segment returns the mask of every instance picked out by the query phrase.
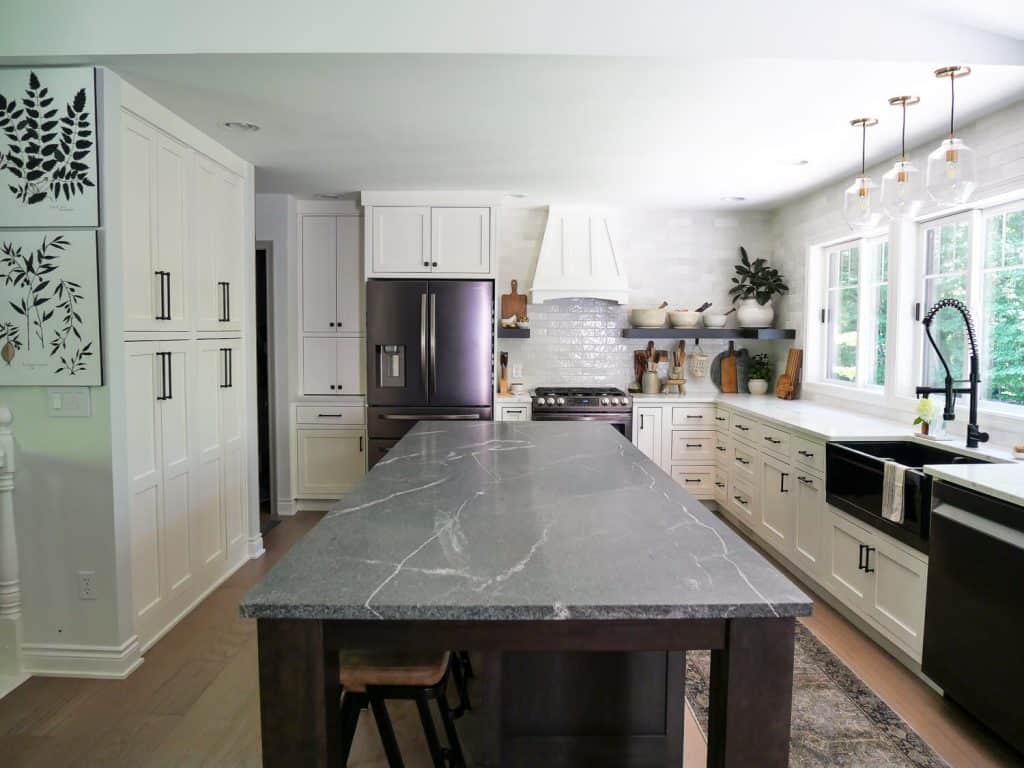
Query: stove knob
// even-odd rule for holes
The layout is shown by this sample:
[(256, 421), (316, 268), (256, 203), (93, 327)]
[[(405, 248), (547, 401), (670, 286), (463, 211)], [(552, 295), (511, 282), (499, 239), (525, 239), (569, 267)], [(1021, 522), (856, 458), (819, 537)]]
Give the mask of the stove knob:
[(561, 406), (565, 405), (565, 399), (562, 397), (558, 397), (556, 401), (555, 401), (557, 405)]
[(624, 406), (628, 405), (629, 401), (627, 397), (622, 397), (620, 398), (619, 399), (619, 403)]
[(556, 402), (554, 397), (547, 397), (546, 402), (546, 404), (550, 406), (555, 405)]
[(538, 406), (543, 406), (545, 401), (543, 397), (538, 397), (536, 398), (535, 399), (535, 405)]
[(605, 397), (602, 397), (600, 401), (601, 405), (602, 405), (606, 406), (610, 404), (609, 398)]

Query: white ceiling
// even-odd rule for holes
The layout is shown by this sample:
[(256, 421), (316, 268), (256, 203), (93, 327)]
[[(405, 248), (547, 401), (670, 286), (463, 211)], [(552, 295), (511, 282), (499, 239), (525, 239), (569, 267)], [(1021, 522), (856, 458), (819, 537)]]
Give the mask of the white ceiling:
[[(527, 202), (572, 201), (644, 206), (723, 207), (721, 197), (744, 195), (747, 207), (766, 208), (803, 191), (852, 172), (859, 159), (859, 137), (847, 121), (862, 114), (881, 118), (869, 135), (869, 162), (889, 158), (897, 151), (898, 111), (885, 103), (889, 96), (908, 93), (923, 97), (910, 114), (910, 144), (933, 141), (948, 118), (948, 85), (931, 77), (934, 66), (969, 62), (975, 75), (958, 83), (958, 113), (964, 122), (1024, 97), (1024, 12), (1020, 0), (974, 0), (969, 6), (952, 0), (862, 0), (856, 4), (818, 1), (689, 3), (670, 0), (499, 3), (495, 0), (367, 3), (295, 0), (283, 11), (279, 4), (179, 0), (177, 4), (93, 0), (86, 11), (71, 0), (51, 0), (44, 16), (27, 0), (7, 0), (12, 9), (0, 27), (1, 63), (77, 61), (102, 62), (257, 165), (257, 191), (301, 194), (379, 189), (485, 189), (527, 193)], [(222, 128), (225, 120), (248, 120), (263, 126), (258, 134), (240, 134)]]

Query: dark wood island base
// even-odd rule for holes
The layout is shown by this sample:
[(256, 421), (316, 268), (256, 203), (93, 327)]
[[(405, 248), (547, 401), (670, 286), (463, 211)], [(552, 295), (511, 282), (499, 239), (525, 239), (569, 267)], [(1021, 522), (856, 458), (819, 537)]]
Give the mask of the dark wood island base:
[(340, 766), (338, 654), (344, 649), (444, 650), (457, 647), (488, 653), (487, 678), (491, 696), (489, 737), (493, 740), (486, 763), (515, 768), (522, 766), (631, 766), (679, 768), (683, 761), (684, 651), (706, 649), (712, 650), (708, 756), (708, 766), (783, 768), (788, 765), (793, 672), (794, 618), (520, 621), (391, 621), (264, 619), (258, 621), (263, 766)]

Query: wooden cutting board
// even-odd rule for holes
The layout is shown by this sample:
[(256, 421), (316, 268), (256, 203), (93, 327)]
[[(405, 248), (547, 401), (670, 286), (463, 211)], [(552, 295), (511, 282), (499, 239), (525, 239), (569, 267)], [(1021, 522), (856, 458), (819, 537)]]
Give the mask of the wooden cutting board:
[(737, 360), (734, 347), (734, 342), (730, 341), (728, 353), (721, 361), (721, 391), (724, 393), (738, 393)]
[(802, 363), (802, 349), (796, 348), (791, 348), (788, 354), (786, 370), (784, 374), (779, 377), (776, 386), (776, 394), (779, 399), (793, 399), (795, 396), (796, 387), (799, 382)]
[(501, 318), (507, 318), (515, 314), (519, 320), (527, 316), (527, 296), (524, 294), (518, 294), (517, 289), (518, 285), (517, 280), (511, 280), (511, 293), (502, 295), (501, 298)]

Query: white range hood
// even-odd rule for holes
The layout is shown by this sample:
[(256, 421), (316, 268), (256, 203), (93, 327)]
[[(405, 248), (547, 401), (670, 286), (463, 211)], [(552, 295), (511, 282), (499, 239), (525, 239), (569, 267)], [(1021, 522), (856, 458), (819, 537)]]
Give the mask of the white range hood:
[(629, 287), (621, 254), (616, 251), (613, 236), (614, 226), (608, 213), (587, 209), (552, 206), (549, 211), (537, 265), (530, 291), (532, 303), (565, 298), (594, 298), (626, 304), (629, 297)]

